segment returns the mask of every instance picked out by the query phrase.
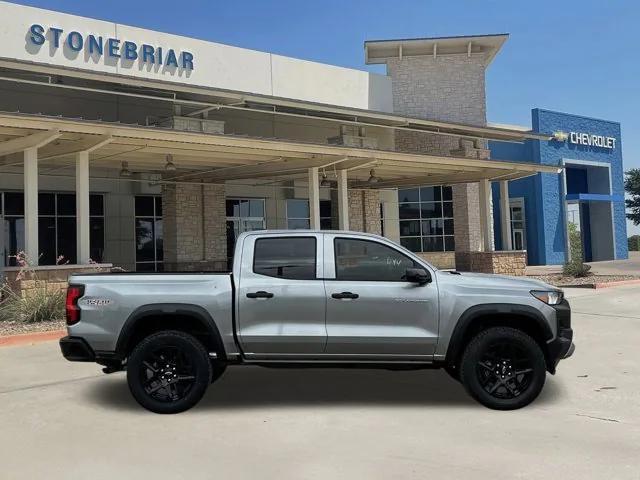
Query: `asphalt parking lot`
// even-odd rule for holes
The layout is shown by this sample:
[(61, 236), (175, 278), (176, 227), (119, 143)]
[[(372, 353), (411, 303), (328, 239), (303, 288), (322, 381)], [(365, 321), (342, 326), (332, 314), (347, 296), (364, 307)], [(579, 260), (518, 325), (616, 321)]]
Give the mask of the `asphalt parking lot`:
[(640, 286), (598, 290), (574, 290), (568, 293), (574, 312), (577, 350), (574, 356), (560, 365), (557, 376), (549, 376), (541, 397), (527, 409), (511, 412), (492, 412), (470, 400), (459, 384), (440, 371), (395, 372), (362, 370), (278, 370), (254, 368), (230, 368), (195, 409), (175, 416), (159, 416), (140, 409), (129, 394), (123, 373), (103, 376), (96, 365), (66, 362), (59, 354), (57, 341), (28, 346), (0, 348), (0, 478), (95, 478), (224, 478), (331, 479), (448, 478), (501, 479), (525, 478), (640, 479)]

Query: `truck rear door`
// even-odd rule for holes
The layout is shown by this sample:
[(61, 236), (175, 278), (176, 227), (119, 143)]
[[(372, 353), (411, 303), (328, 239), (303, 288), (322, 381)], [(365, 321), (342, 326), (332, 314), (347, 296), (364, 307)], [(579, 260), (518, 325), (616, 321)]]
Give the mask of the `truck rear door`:
[(240, 343), (247, 358), (293, 358), (319, 354), (324, 351), (327, 337), (325, 318), (326, 299), (323, 279), (323, 248), (322, 235), (309, 232), (270, 235), (263, 233), (246, 236), (242, 242), (237, 295), (237, 324)]

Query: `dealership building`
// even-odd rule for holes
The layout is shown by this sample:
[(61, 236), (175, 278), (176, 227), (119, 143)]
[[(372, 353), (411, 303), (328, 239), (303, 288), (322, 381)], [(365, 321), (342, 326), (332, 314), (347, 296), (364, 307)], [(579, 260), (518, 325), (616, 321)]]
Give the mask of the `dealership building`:
[(71, 271), (107, 264), (138, 271), (226, 269), (238, 234), (246, 230), (296, 228), (355, 230), (385, 235), (440, 267), (522, 275), (525, 264), (559, 264), (567, 260), (568, 222), (576, 223), (582, 235), (585, 258), (595, 260), (627, 258), (620, 129), (617, 123), (534, 109), (530, 127), (489, 124), (486, 117), (485, 72), (509, 35), (496, 35), (367, 41), (364, 45), (364, 63), (386, 65), (386, 75), (328, 65), (35, 8), (0, 2), (0, 14), (7, 20), (0, 33), (0, 212), (4, 218), (4, 247), (7, 272), (15, 271), (16, 253), (24, 250), (31, 264), (54, 280)]

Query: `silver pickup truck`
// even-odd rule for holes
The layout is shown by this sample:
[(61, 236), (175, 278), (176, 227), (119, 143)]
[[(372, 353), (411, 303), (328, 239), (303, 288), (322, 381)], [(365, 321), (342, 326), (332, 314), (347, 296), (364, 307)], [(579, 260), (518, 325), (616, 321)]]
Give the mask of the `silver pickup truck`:
[(389, 369), (443, 368), (462, 383), (470, 395), (487, 407), (504, 410), (520, 408), (535, 400), (543, 387), (547, 371), (554, 374), (558, 361), (573, 354), (570, 308), (559, 289), (536, 280), (438, 270), (408, 250), (383, 237), (347, 231), (252, 231), (239, 236), (231, 273), (119, 273), (71, 275), (66, 300), (68, 336), (60, 340), (61, 351), (68, 360), (97, 362), (108, 373), (126, 369), (130, 392), (142, 406), (157, 413), (176, 413), (193, 407), (228, 365), (295, 366), (384, 368)]

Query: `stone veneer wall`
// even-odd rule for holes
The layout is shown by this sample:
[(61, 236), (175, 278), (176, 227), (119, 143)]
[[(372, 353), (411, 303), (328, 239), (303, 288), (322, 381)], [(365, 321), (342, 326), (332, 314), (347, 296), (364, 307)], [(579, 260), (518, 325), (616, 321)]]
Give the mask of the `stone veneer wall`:
[(169, 271), (225, 270), (227, 266), (226, 235), (225, 185), (179, 184), (164, 184), (162, 192), (163, 210), (163, 231), (164, 267)]
[[(485, 71), (487, 64), (487, 56), (447, 55), (425, 55), (387, 59), (387, 72), (392, 78), (394, 112), (414, 117), (479, 125), (486, 125)], [(459, 184), (453, 186), (454, 226), (456, 250), (467, 251), (479, 251), (481, 246), (481, 238), (478, 184)], [(471, 142), (448, 136), (398, 131), (395, 138), (396, 150), (403, 151), (485, 158), (489, 158), (486, 142)]]
[(526, 251), (493, 251), (491, 252), (456, 252), (455, 263), (456, 261), (456, 269), (460, 271), (467, 271), (518, 276), (524, 276), (526, 265)]
[(425, 260), (432, 265), (439, 269), (453, 269), (456, 267), (455, 260), (455, 252), (427, 252), (423, 253), (416, 253), (416, 255)]
[(32, 267), (23, 274), (23, 278), (18, 279), (20, 269), (17, 267), (7, 267), (5, 270), (5, 283), (15, 292), (22, 292), (22, 296), (26, 296), (35, 289), (44, 287), (49, 291), (61, 291), (66, 290), (68, 283), (68, 277), (73, 274), (109, 272), (113, 264), (96, 264), (94, 265), (63, 265)]
[(348, 190), (349, 224), (349, 230), (376, 234), (381, 235), (380, 197), (378, 190)]

